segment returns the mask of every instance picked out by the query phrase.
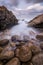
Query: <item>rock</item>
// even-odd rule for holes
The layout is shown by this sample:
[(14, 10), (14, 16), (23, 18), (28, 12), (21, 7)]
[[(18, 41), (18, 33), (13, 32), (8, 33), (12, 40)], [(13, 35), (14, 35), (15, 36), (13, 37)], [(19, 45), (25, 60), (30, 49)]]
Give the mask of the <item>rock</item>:
[(14, 42), (16, 42), (20, 40), (20, 36), (16, 35), (12, 36), (11, 40)]
[(3, 50), (0, 54), (0, 60), (2, 60), (6, 59), (7, 60), (12, 58), (13, 56), (14, 58), (14, 51), (12, 51), (10, 47), (7, 47), (3, 49)]
[(43, 42), (40, 43), (40, 47), (43, 51)]
[(41, 52), (41, 48), (38, 46), (31, 43), (28, 44), (30, 45), (28, 45), (31, 50), (33, 54), (34, 55)]
[(18, 22), (18, 21), (15, 16), (16, 15), (12, 15), (14, 14), (10, 11), (4, 6), (0, 6), (0, 30), (4, 30), (11, 27), (12, 26), (17, 24)]
[(19, 59), (23, 62), (26, 62), (30, 60), (32, 56), (32, 53), (28, 46), (24, 45), (19, 49), (19, 54), (18, 52), (19, 56), (18, 55)]
[(28, 63), (24, 63), (21, 65), (34, 65), (30, 62), (26, 62)]
[(43, 14), (42, 14), (40, 15), (39, 15), (29, 22), (28, 21), (28, 26), (32, 26), (38, 28), (43, 28)]
[(20, 63), (19, 59), (15, 57), (16, 58), (11, 59), (6, 65), (20, 65)]
[(36, 38), (41, 41), (43, 41), (43, 33), (39, 33), (41, 34), (36, 35)]
[(36, 55), (32, 58), (32, 61), (33, 65), (43, 65), (43, 53), (40, 53)]
[(4, 50), (2, 49), (4, 48), (0, 47), (0, 53)]
[(7, 39), (3, 39), (5, 40), (0, 40), (0, 46), (4, 46), (8, 44), (9, 42), (9, 40)]
[(29, 37), (28, 35), (24, 35), (23, 38), (24, 42), (28, 42), (30, 38)]
[(12, 42), (10, 44), (11, 47), (16, 47), (16, 43)]

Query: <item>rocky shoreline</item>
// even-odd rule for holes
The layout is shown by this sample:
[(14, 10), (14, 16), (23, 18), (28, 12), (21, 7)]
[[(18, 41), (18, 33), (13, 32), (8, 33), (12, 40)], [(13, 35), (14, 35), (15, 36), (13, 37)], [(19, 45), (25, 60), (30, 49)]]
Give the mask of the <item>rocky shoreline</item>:
[[(18, 35), (15, 35), (11, 37), (11, 41), (7, 39), (0, 40), (0, 65), (43, 65), (43, 34), (40, 33), (39, 35), (36, 36), (36, 38), (37, 40), (31, 40), (27, 38), (27, 39), (24, 39), (22, 41)], [(39, 43), (39, 45), (37, 45), (36, 43)], [(42, 40), (40, 41), (40, 40)], [(41, 61), (39, 62), (39, 61)], [(25, 37), (24, 37), (25, 38)], [(28, 39), (28, 40), (27, 39)]]
[[(10, 38), (12, 39), (3, 39), (1, 40), (0, 38), (0, 65), (43, 65), (43, 32), (38, 34), (35, 36), (35, 38), (35, 39), (32, 38), (31, 40), (30, 37), (25, 35), (23, 38), (22, 40), (21, 37), (18, 35), (14, 35)], [(18, 24), (18, 21), (11, 11), (7, 10), (6, 7), (2, 6), (1, 8), (0, 6), (0, 30), (4, 30), (14, 25)], [(31, 22), (27, 23), (31, 26), (36, 27), (38, 26), (39, 28), (43, 28), (43, 15), (39, 15), (41, 16), (36, 17), (34, 21), (34, 18)], [(33, 36), (36, 34), (34, 34), (35, 33), (31, 31), (30, 36), (32, 32), (33, 34)], [(37, 21), (37, 22), (36, 23), (36, 21)]]

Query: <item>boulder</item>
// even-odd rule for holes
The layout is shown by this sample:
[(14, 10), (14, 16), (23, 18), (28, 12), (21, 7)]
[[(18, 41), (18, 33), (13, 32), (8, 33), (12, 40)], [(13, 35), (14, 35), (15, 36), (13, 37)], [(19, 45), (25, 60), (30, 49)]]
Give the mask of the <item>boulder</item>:
[(32, 52), (31, 51), (27, 45), (25, 45), (21, 46), (21, 47), (18, 51), (18, 53), (17, 51), (19, 59), (23, 62), (26, 62), (30, 60), (32, 56)]
[(6, 65), (20, 65), (20, 63), (19, 59), (15, 57), (16, 58), (11, 59)]
[(39, 15), (29, 22), (28, 21), (28, 26), (32, 26), (38, 28), (43, 28), (43, 14), (42, 14), (40, 15)]
[(4, 40), (0, 40), (0, 46), (4, 46), (8, 44), (9, 42), (9, 40), (7, 39), (2, 39)]
[(7, 45), (2, 51), (0, 54), (0, 60), (5, 60), (3, 59), (7, 60), (12, 59), (10, 58), (14, 57), (14, 51), (12, 51), (10, 46), (8, 47)]
[(41, 52), (41, 48), (39, 46), (35, 45), (36, 43), (34, 45), (34, 43), (30, 41), (30, 42), (27, 43), (27, 45), (30, 49), (33, 55), (34, 55)]
[(4, 30), (13, 26), (14, 24), (15, 26), (18, 22), (17, 17), (16, 19), (15, 15), (12, 15), (14, 14), (10, 11), (4, 6), (0, 6), (0, 30)]
[(36, 35), (36, 37), (38, 40), (43, 41), (43, 33), (40, 33)]
[(33, 65), (43, 65), (43, 53), (40, 53), (36, 55), (32, 58), (32, 61)]
[(13, 36), (12, 36), (11, 40), (14, 42), (20, 41), (21, 37), (19, 35), (15, 35)]

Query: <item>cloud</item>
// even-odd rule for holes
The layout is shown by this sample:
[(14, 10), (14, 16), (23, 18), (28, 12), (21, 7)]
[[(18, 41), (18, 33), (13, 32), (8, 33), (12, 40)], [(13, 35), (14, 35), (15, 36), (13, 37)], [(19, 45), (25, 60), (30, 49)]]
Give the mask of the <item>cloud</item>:
[(34, 4), (26, 8), (28, 9), (26, 10), (31, 9), (42, 10), (43, 10), (43, 6), (39, 3), (38, 4)]
[(38, 3), (43, 2), (43, 0), (26, 0), (27, 3)]
[(5, 5), (17, 6), (18, 4), (18, 0), (0, 0), (0, 4)]

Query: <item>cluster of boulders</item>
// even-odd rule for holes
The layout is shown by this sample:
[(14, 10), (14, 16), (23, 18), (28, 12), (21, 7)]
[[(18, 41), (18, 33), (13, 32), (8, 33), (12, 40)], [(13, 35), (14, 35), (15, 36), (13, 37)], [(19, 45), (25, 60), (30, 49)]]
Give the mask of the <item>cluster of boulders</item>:
[(0, 30), (4, 30), (13, 26), (14, 25), (18, 24), (18, 21), (16, 17), (14, 16), (16, 15), (12, 15), (14, 14), (10, 11), (4, 6), (0, 6)]
[(37, 28), (43, 28), (43, 14), (42, 14), (40, 15), (39, 15), (29, 22), (28, 21), (28, 26), (31, 26)]
[[(36, 36), (36, 39), (38, 38), (38, 40), (29, 40), (29, 39), (28, 40), (27, 39), (24, 39), (22, 40), (22, 39), (20, 39), (20, 36), (17, 35), (12, 36), (11, 40), (8, 40), (8, 39), (3, 39), (3, 40), (0, 40), (0, 65), (43, 65), (43, 40), (41, 40), (43, 37), (41, 36), (41, 34)], [(38, 41), (39, 45), (36, 44)], [(40, 42), (40, 40), (42, 41)], [(40, 36), (41, 36), (41, 37)], [(41, 37), (42, 37), (42, 38)], [(40, 39), (39, 39), (40, 38)], [(25, 41), (26, 40), (26, 41)], [(35, 45), (36, 44), (36, 45)]]

